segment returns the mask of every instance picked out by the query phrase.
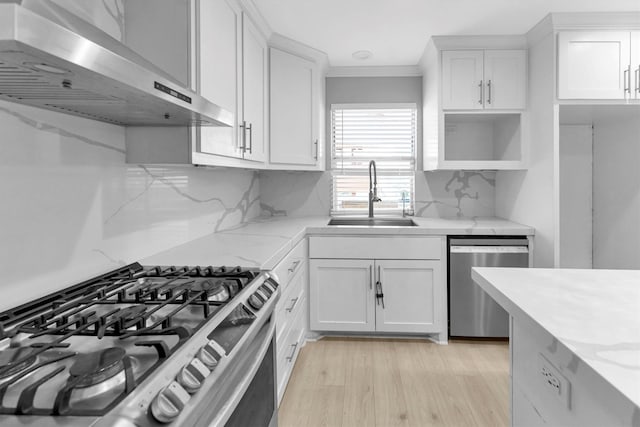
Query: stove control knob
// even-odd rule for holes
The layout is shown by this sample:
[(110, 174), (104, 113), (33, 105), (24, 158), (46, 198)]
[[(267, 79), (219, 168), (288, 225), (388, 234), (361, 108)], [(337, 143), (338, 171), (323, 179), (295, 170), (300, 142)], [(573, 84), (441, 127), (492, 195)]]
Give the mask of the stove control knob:
[(214, 341), (210, 341), (210, 342), (203, 346), (199, 351), (197, 357), (209, 370), (213, 370), (217, 365), (221, 357), (215, 349), (214, 345), (211, 343)]
[(260, 310), (263, 306), (265, 302), (265, 299), (260, 293), (256, 292), (248, 298), (248, 302), (250, 306), (256, 310)]
[(168, 423), (174, 420), (179, 414), (189, 400), (190, 396), (181, 385), (174, 381), (162, 390), (154, 399), (151, 404), (151, 413), (156, 420), (162, 423)]
[(177, 381), (188, 393), (193, 394), (199, 390), (205, 378), (210, 374), (210, 370), (198, 359), (193, 359), (191, 362), (183, 367), (177, 376)]

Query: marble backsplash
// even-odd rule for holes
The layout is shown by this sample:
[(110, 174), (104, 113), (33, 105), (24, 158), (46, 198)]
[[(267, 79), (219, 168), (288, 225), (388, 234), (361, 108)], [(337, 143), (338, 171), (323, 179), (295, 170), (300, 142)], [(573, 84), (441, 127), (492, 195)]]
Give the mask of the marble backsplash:
[(225, 169), (198, 168), (191, 166), (150, 166), (125, 164), (125, 128), (4, 102), (0, 102), (0, 227), (0, 266), (3, 276), (0, 310), (62, 287), (70, 285), (212, 232), (231, 229), (260, 214), (258, 173), (252, 171)]
[[(432, 172), (417, 172), (415, 176), (415, 215), (422, 217), (460, 217), (466, 218), (495, 216), (495, 172), (487, 171), (434, 171)], [(286, 216), (329, 215), (330, 209), (331, 172), (313, 172), (263, 171), (260, 174), (260, 203), (263, 216)]]

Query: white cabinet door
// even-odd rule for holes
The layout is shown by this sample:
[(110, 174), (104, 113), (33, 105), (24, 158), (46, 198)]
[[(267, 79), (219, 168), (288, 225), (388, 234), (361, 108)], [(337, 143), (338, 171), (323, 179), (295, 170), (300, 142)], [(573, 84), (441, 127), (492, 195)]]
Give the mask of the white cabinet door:
[(315, 86), (315, 77), (316, 71), (314, 63), (278, 49), (270, 48), (270, 162), (280, 164), (315, 165), (317, 161), (318, 137), (318, 127)]
[(640, 100), (640, 31), (631, 31), (631, 39), (630, 43), (631, 55), (630, 55), (632, 79), (631, 90), (632, 91), (631, 96), (633, 99)]
[(625, 88), (628, 84), (631, 71), (629, 66), (630, 56), (630, 31), (568, 31), (558, 33), (558, 99), (625, 99)]
[(350, 331), (355, 332), (375, 330), (375, 313), (373, 285), (373, 261), (369, 260), (334, 259), (310, 259), (310, 266), (309, 284), (310, 294), (309, 298), (310, 306), (310, 329), (318, 331)]
[(468, 51), (442, 51), (442, 109), (483, 109), (483, 50), (470, 50)]
[(242, 16), (240, 8), (234, 0), (207, 0), (198, 2), (198, 17), (199, 47), (198, 63), (199, 89), (202, 96), (230, 111), (235, 115), (233, 128), (219, 127), (205, 127), (197, 128), (198, 136), (198, 151), (205, 153), (234, 157), (242, 157), (242, 152), (238, 145), (238, 116), (242, 112), (241, 99), (241, 91), (242, 53), (241, 34)]
[(243, 35), (242, 39), (243, 51), (243, 116), (244, 128), (239, 129), (244, 135), (244, 159), (263, 161), (265, 157), (267, 134), (267, 60), (267, 46), (266, 41), (247, 15), (243, 13)]
[(526, 51), (522, 50), (486, 50), (484, 53), (484, 107), (487, 109), (524, 109), (526, 101), (527, 74), (526, 65)]
[(375, 264), (376, 272), (376, 284), (385, 296), (376, 300), (376, 330), (386, 332), (406, 332), (417, 333), (440, 332), (438, 304), (441, 300), (439, 293), (441, 288), (442, 274), (440, 261), (423, 260), (376, 260)]

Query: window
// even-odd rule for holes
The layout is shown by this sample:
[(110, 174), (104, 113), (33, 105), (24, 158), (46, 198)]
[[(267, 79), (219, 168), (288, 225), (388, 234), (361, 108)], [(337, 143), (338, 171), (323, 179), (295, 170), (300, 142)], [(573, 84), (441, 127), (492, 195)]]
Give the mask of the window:
[(367, 214), (369, 194), (369, 161), (375, 160), (377, 172), (377, 182), (378, 196), (382, 201), (374, 203), (375, 212), (382, 214), (400, 214), (404, 208), (412, 211), (414, 200), (415, 144), (416, 136), (416, 104), (342, 104), (331, 106), (332, 167), (332, 198), (331, 214)]

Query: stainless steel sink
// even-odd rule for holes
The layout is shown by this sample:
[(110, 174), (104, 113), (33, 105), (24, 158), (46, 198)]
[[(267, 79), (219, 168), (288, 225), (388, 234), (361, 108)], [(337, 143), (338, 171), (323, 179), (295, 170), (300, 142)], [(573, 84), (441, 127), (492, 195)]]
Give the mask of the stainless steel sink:
[(329, 226), (400, 226), (405, 227), (408, 226), (418, 226), (411, 218), (332, 218), (328, 223)]

